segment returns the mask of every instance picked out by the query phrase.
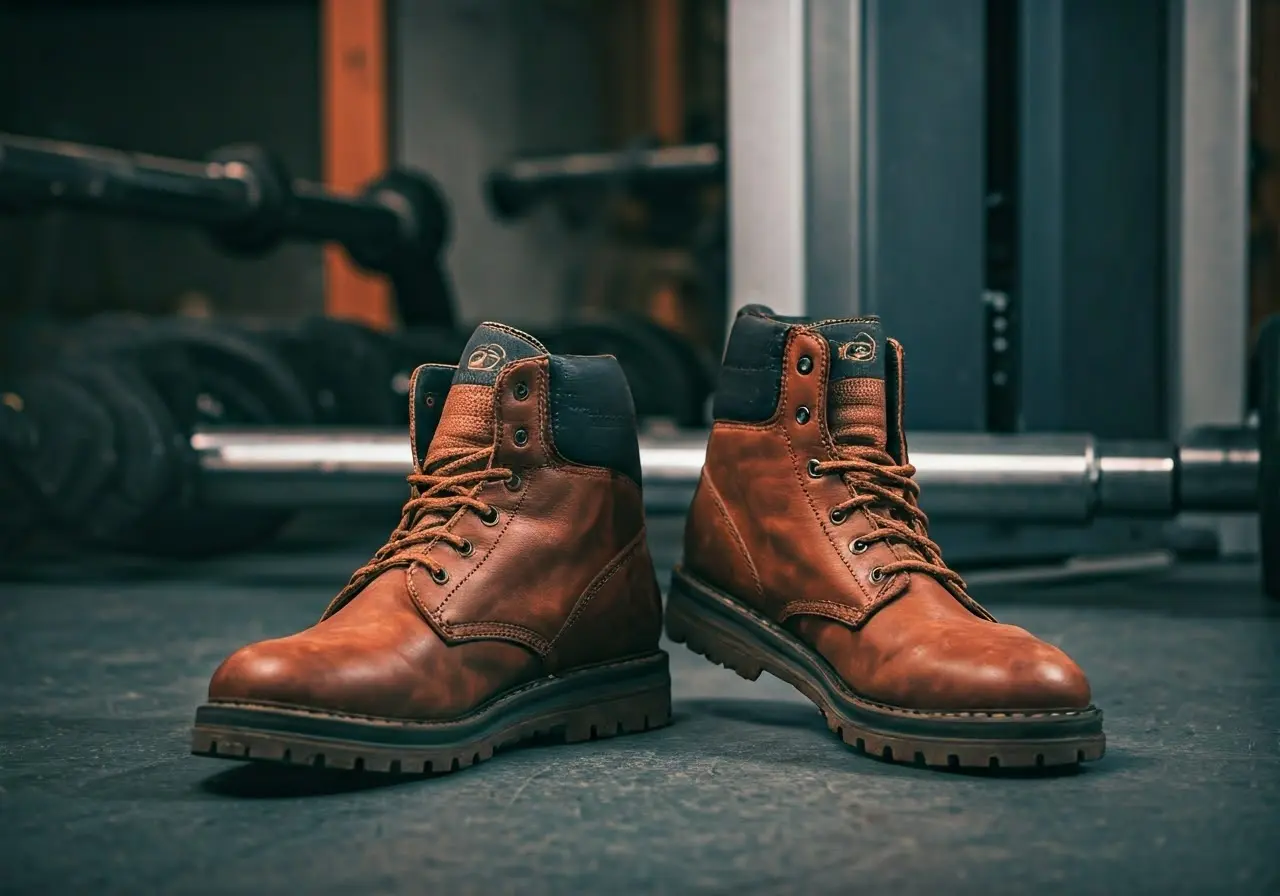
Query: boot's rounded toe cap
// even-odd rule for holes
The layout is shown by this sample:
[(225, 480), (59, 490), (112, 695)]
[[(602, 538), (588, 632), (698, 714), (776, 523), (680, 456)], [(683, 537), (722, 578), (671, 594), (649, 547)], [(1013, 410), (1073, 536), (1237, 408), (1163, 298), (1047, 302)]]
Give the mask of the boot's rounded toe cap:
[(312, 677), (285, 644), (285, 639), (257, 643), (239, 649), (225, 660), (214, 673), (209, 685), (208, 696), (210, 701), (284, 704), (304, 706), (314, 702), (307, 686)]
[(875, 680), (877, 696), (893, 705), (921, 711), (1004, 711), (1041, 712), (1085, 709), (1091, 705), (1091, 689), (1085, 673), (1064, 651), (1011, 626), (1000, 626), (985, 638), (963, 639), (944, 637), (901, 654), (881, 669)]

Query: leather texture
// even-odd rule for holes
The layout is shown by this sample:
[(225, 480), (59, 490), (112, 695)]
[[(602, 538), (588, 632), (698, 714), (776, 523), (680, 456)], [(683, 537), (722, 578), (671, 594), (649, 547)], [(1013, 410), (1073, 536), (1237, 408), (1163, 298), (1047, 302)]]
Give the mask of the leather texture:
[[(810, 463), (837, 460), (848, 450), (833, 438), (828, 416), (833, 347), (822, 327), (788, 324), (783, 354), (774, 373), (778, 380), (778, 402), (770, 418), (759, 423), (717, 420), (710, 434), (706, 463), (686, 522), (684, 569), (789, 630), (818, 651), (858, 695), (892, 706), (925, 711), (1074, 709), (1089, 706), (1090, 688), (1082, 671), (1064, 652), (1017, 627), (997, 623), (960, 588), (918, 571), (898, 572), (877, 581), (879, 568), (919, 556), (913, 548), (896, 540), (857, 542), (877, 526), (868, 508), (858, 507), (841, 520), (832, 518), (831, 509), (850, 500), (852, 488), (840, 475), (811, 476)], [(905, 463), (905, 439), (901, 433), (900, 387), (903, 379), (900, 347), (888, 340), (889, 374), (884, 385), (875, 376), (836, 381), (848, 410), (835, 395), (835, 419), (852, 441), (899, 449)], [(895, 406), (878, 405), (879, 426), (868, 415), (867, 403), (882, 396), (887, 386)], [(801, 357), (813, 360), (807, 374)]]
[(720, 369), (713, 404), (713, 417), (718, 420), (760, 421), (768, 419), (773, 413), (778, 401), (778, 367), (781, 362), (783, 346), (787, 331), (786, 324), (765, 315), (763, 306), (749, 306), (740, 311), (732, 328)]
[(465, 507), (441, 523), (472, 546), (468, 554), (443, 540), (412, 548), (411, 555), (432, 557), (448, 573), (441, 582), (411, 558), (384, 572), (333, 607), (319, 623), (298, 634), (253, 644), (236, 652), (215, 672), (209, 688), (210, 701), (292, 706), (328, 713), (410, 720), (445, 720), (465, 714), (498, 694), (540, 678), (599, 663), (653, 654), (658, 648), (662, 607), (646, 538), (639, 484), (617, 470), (569, 462), (558, 453), (549, 419), (549, 357), (542, 355), (503, 363), (491, 387), (466, 378), (450, 389), (431, 449), (493, 448), (491, 465), (514, 473), (508, 481), (482, 483), (474, 496), (497, 512), (492, 521)]
[(410, 380), (409, 430), (413, 457), (419, 466), (424, 462), (442, 413), (457, 366), (438, 364), (424, 364), (415, 369)]
[(550, 358), (550, 415), (552, 432), (560, 455), (577, 463), (613, 469), (626, 475), (639, 485), (641, 481), (641, 467), (636, 434), (637, 423), (631, 395), (623, 370), (613, 356), (573, 356), (555, 355)]

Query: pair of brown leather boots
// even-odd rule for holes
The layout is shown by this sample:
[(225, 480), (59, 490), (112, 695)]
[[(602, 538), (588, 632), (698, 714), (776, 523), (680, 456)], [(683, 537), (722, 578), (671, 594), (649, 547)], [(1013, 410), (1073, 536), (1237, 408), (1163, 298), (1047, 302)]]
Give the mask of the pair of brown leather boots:
[[(657, 728), (671, 720), (668, 655), (658, 647), (664, 611), (645, 535), (640, 459), (631, 393), (613, 357), (551, 356), (532, 336), (489, 322), (477, 328), (458, 366), (426, 365), (415, 371), (411, 388), (412, 495), (392, 536), (307, 631), (243, 647), (217, 669), (195, 723), (192, 751), (204, 755), (400, 773), (440, 772), (470, 766), (503, 746), (546, 734), (574, 741)], [(673, 572), (665, 622), (669, 637), (752, 680), (767, 670), (807, 695), (845, 742), (878, 757), (933, 766), (1057, 766), (1101, 757), (1105, 746), (1100, 717), (1084, 674), (1062, 651), (993, 618), (975, 602), (929, 538), (903, 431), (903, 351), (873, 317), (816, 322), (783, 317), (753, 305), (735, 320), (723, 362), (706, 461), (686, 524), (684, 562)]]

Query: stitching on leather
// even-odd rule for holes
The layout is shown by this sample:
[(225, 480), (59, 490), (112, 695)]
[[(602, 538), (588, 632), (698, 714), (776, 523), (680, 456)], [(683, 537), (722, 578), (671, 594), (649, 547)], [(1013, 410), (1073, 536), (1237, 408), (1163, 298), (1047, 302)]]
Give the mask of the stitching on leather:
[(409, 432), (414, 456), (413, 460), (416, 469), (419, 463), (419, 452), (423, 446), (417, 444), (418, 437), (416, 419), (416, 414), (418, 402), (417, 397), (417, 388), (421, 367), (416, 367), (412, 373), (409, 386)]
[(867, 608), (856, 608), (838, 602), (826, 600), (798, 600), (787, 603), (777, 620), (781, 623), (794, 616), (807, 614), (827, 616), (849, 624), (856, 629), (862, 624), (868, 614)]
[(494, 553), (517, 516), (528, 494), (528, 489), (521, 495), (515, 506), (506, 515), (506, 519), (493, 544), (485, 553), (483, 557), (467, 574), (463, 576), (438, 605), (436, 610), (426, 610), (439, 618), (441, 625), (452, 628), (452, 624), (443, 619), (443, 611), (460, 588), (487, 563)]
[[(1008, 710), (959, 710), (955, 711), (921, 710), (890, 705), (876, 701), (858, 694), (835, 673), (847, 696), (857, 703), (896, 714), (941, 718), (1012, 718), (1027, 719), (1080, 716), (1099, 712), (1093, 704), (1083, 709), (1061, 709), (1028, 711)], [(768, 630), (797, 642), (810, 653), (814, 652), (814, 648), (783, 629), (780, 622), (772, 620), (761, 613), (718, 596), (713, 588), (695, 579), (686, 578), (685, 582), (720, 603), (730, 603)], [(836, 610), (850, 610), (846, 605), (836, 604)]]
[[(785, 425), (778, 429), (786, 443), (793, 470), (793, 474), (808, 505), (821, 530), (837, 553), (837, 557), (850, 573), (865, 602), (870, 603), (874, 598), (867, 592), (857, 572), (836, 544), (832, 543), (831, 533), (806, 486), (801, 464)], [(819, 357), (818, 382), (824, 382), (829, 370), (829, 352), (824, 340), (820, 340), (816, 353)], [(780, 408), (786, 406), (786, 399), (789, 393), (790, 373), (783, 373)], [(784, 367), (790, 367), (786, 360), (794, 339), (789, 336), (787, 344), (784, 348)], [(824, 413), (822, 408), (817, 408), (818, 415)], [(819, 405), (824, 402), (814, 402)], [(825, 432), (825, 423), (822, 431)]]
[(549, 353), (545, 346), (538, 340), (530, 335), (522, 332), (502, 323), (491, 321), (484, 321), (481, 326), (501, 331), (511, 336), (518, 338), (531, 344), (545, 355)]
[(639, 554), (641, 547), (646, 544), (647, 532), (642, 525), (637, 534), (604, 568), (579, 596), (565, 621), (555, 635), (548, 643), (546, 653), (554, 648), (563, 636), (577, 620), (586, 607), (605, 585), (618, 573), (626, 568)]
[(764, 590), (761, 578), (746, 546), (743, 538), (738, 528), (731, 518), (717, 487), (712, 480), (708, 468), (704, 468), (702, 476), (703, 482), (708, 487), (708, 493), (728, 530), (734, 542), (747, 565), (758, 595), (763, 601)]
[(451, 633), (455, 640), (470, 639), (485, 639), (496, 638), (504, 640), (514, 640), (530, 648), (541, 657), (545, 657), (549, 649), (549, 643), (544, 636), (522, 625), (498, 621), (472, 621), (451, 625)]
[(845, 318), (825, 320), (819, 323), (811, 324), (803, 328), (811, 332), (819, 332), (824, 328), (834, 325), (849, 323), (872, 324), (880, 323), (879, 319), (875, 317), (851, 317)]
[[(209, 701), (209, 705), (257, 710), (285, 711), (291, 715), (381, 723), (389, 727), (397, 727), (429, 729), (453, 725), (479, 715), (480, 711), (509, 698), (517, 696), (545, 683), (545, 679), (540, 679), (502, 693), (479, 709), (459, 718), (425, 722), (351, 713), (322, 711), (289, 704), (275, 704), (267, 702), (235, 701), (214, 699)], [(894, 706), (860, 698), (861, 703), (896, 714), (938, 718), (994, 718), (1033, 719), (1059, 717), (1075, 717), (1098, 712), (1094, 706), (1084, 709), (1047, 710), (1028, 712), (1014, 710), (1002, 711), (958, 711), (950, 712), (912, 709)], [(606, 668), (603, 666), (591, 666), (592, 670)]]
[[(545, 388), (541, 388), (539, 392), (540, 422), (540, 437), (544, 451), (549, 458), (548, 465), (567, 471), (580, 472), (587, 475), (624, 482), (628, 488), (633, 489), (637, 498), (642, 496), (642, 488), (639, 483), (632, 482), (631, 478), (611, 468), (579, 463), (564, 457), (559, 451), (554, 439), (554, 428), (558, 423), (557, 411), (549, 410), (549, 392), (550, 384), (548, 367)], [(634, 414), (608, 418), (621, 419), (634, 423)]]

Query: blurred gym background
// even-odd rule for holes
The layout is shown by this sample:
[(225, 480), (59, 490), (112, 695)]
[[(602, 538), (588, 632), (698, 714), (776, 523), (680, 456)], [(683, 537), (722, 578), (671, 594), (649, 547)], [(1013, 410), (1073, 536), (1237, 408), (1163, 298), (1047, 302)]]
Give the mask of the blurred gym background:
[[(196, 160), (222, 145), (253, 142), (276, 154), (293, 175), (350, 192), (398, 164), (425, 171), (439, 183), (449, 204), (454, 232), (445, 260), (466, 321), (497, 317), (546, 324), (584, 306), (641, 310), (714, 345), (723, 333), (723, 186), (712, 182), (675, 195), (625, 194), (584, 209), (549, 202), (503, 218), (485, 196), (488, 177), (518, 156), (724, 139), (724, 3), (469, 0), (417, 3), (282, 2), (262, 3), (7, 3), (0, 7), (0, 42), (5, 60), (0, 128), (8, 132)], [(385, 283), (352, 272), (340, 253), (288, 244), (259, 261), (227, 257), (197, 231), (141, 221), (58, 211), (39, 222), (4, 220), (0, 261), (5, 313), (80, 316), (106, 310), (260, 316), (279, 319), (325, 312), (385, 326), (396, 322)]]
[[(472, 324), (491, 317), (530, 329), (554, 350), (615, 352), (628, 373), (646, 431), (704, 428), (719, 353), (734, 309), (755, 301), (818, 317), (877, 312), (909, 349), (912, 432), (1080, 432), (1102, 439), (1175, 441), (1202, 425), (1237, 426), (1258, 405), (1259, 377), (1254, 348), (1262, 321), (1280, 308), (1280, 3), (1023, 2), (1008, 0), (869, 2), (856, 16), (847, 2), (727, 4), (722, 0), (434, 0), (430, 2), (280, 0), (260, 3), (0, 3), (0, 131), (9, 135), (0, 171), (0, 375), (23, 376), (58, 358), (129, 354), (151, 341), (144, 377), (167, 383), (163, 398), (176, 423), (402, 425), (405, 375), (419, 361), (454, 362)], [(1089, 525), (964, 525), (946, 540), (953, 558), (996, 562), (1168, 548), (1257, 554), (1254, 522), (1220, 517), (1170, 529), (1165, 520), (1091, 520)], [(319, 199), (284, 225), (276, 208), (217, 197), (208, 161), (255, 166), (256, 176), (304, 182)], [(212, 320), (222, 335), (161, 333), (144, 325), (176, 317)], [(378, 208), (362, 217), (341, 206), (343, 196)], [(1225, 468), (1230, 445), (1212, 444)]]
[[(1280, 0), (0, 0), (0, 816), (6, 817), (0, 888), (20, 892), (508, 892), (517, 883), (554, 892), (846, 892), (851, 882), (901, 892), (1278, 892), (1277, 639), (1280, 562)], [(554, 350), (618, 355), (641, 417), (649, 543), (665, 585), (701, 461), (717, 364), (734, 311), (760, 301), (787, 315), (879, 314), (907, 350), (907, 425), (932, 535), (992, 612), (1065, 648), (1086, 668), (1107, 719), (1108, 757), (1075, 777), (1043, 781), (926, 774), (848, 755), (809, 706), (775, 680), (753, 686), (673, 648), (676, 724), (662, 733), (557, 749), (554, 772), (536, 747), (446, 780), (390, 785), (206, 768), (186, 755), (189, 719), (219, 661), (242, 643), (304, 628), (387, 535), (405, 493), (407, 372), (423, 361), (455, 363), (473, 324), (493, 318), (530, 330)]]

